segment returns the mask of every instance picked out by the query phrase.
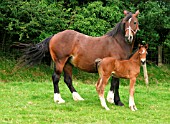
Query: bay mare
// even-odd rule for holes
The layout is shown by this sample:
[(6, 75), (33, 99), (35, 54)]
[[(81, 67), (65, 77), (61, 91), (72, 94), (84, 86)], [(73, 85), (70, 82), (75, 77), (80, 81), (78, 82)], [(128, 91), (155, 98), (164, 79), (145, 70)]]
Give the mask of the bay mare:
[[(134, 14), (125, 10), (124, 13), (124, 18), (120, 20), (114, 28), (110, 31), (104, 35), (100, 37), (94, 37), (88, 36), (73, 30), (66, 30), (58, 33), (52, 36), (47, 38), (43, 41), (28, 48), (25, 53), (20, 59), (17, 65), (20, 67), (33, 65), (41, 62), (41, 61), (46, 54), (50, 52), (51, 57), (55, 64), (54, 72), (52, 76), (53, 83), (54, 89), (54, 101), (58, 103), (63, 103), (66, 101), (61, 98), (59, 89), (59, 85), (58, 85), (62, 71), (64, 72), (64, 81), (68, 87), (72, 94), (74, 100), (84, 100), (78, 93), (74, 87), (72, 81), (72, 67), (74, 66), (84, 71), (91, 73), (96, 73), (97, 71), (95, 67), (95, 61), (97, 58), (112, 57), (121, 60), (128, 59), (132, 51), (135, 40), (135, 36), (138, 30), (139, 30), (137, 17), (140, 11), (136, 11)], [(119, 78), (112, 77), (111, 85), (109, 93), (107, 98), (108, 102), (113, 103), (120, 106), (124, 104), (120, 101), (119, 92)]]
[(137, 109), (137, 108), (134, 101), (134, 94), (135, 90), (134, 86), (135, 86), (136, 79), (140, 72), (140, 67), (142, 63), (143, 66), (146, 62), (146, 57), (148, 46), (148, 44), (144, 45), (140, 45), (139, 43), (138, 49), (134, 54), (129, 60), (119, 60), (115, 59), (112, 57), (108, 57), (101, 59), (96, 59), (96, 63), (98, 70), (99, 76), (100, 76), (96, 84), (96, 90), (99, 96), (102, 107), (103, 107), (107, 110), (109, 110), (109, 109), (106, 104), (104, 96), (104, 92), (105, 86), (106, 86), (111, 75), (115, 77), (120, 78), (130, 79), (130, 88), (129, 93), (130, 91), (129, 102), (129, 106), (132, 111), (136, 111)]

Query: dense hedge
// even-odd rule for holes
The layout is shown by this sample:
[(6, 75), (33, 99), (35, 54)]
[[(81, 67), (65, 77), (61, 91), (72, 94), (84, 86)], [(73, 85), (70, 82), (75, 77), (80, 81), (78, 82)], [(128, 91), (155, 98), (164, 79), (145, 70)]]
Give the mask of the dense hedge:
[(170, 47), (170, 3), (166, 0), (153, 1), (149, 0), (139, 1), (141, 0), (101, 0), (97, 1), (93, 0), (56, 0), (58, 1), (52, 0), (15, 0), (1, 0), (0, 7), (0, 31), (1, 35), (0, 39), (1, 43), (0, 46), (2, 51), (8, 51), (8, 47), (14, 42), (35, 43), (39, 42), (43, 39), (51, 35), (59, 32), (66, 29), (73, 29), (88, 35), (95, 36), (100, 36), (104, 34), (112, 28), (123, 16), (123, 10), (128, 10), (134, 12), (139, 9), (140, 13), (139, 18), (140, 30), (137, 34), (137, 41), (145, 40), (145, 41), (149, 42), (151, 48), (156, 51), (156, 46), (165, 44)]

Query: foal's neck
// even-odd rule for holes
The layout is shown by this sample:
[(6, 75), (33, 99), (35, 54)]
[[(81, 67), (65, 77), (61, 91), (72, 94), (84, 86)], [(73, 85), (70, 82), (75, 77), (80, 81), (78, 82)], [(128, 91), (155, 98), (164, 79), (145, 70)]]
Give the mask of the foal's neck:
[(138, 64), (138, 65), (142, 65), (140, 63), (140, 57), (138, 51), (136, 51), (133, 56), (128, 60), (130, 60)]

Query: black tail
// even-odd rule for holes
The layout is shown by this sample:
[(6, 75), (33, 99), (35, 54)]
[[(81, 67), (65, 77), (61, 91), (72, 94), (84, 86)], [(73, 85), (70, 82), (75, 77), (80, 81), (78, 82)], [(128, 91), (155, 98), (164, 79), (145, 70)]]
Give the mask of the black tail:
[(18, 61), (17, 65), (17, 68), (19, 68), (27, 66), (30, 67), (28, 66), (33, 66), (33, 65), (41, 63), (41, 62), (43, 58), (48, 52), (50, 55), (49, 49), (49, 45), (50, 39), (54, 36), (49, 36), (51, 37), (47, 38), (41, 42), (37, 44), (33, 45), (26, 49), (22, 57), (18, 59), (20, 60)]

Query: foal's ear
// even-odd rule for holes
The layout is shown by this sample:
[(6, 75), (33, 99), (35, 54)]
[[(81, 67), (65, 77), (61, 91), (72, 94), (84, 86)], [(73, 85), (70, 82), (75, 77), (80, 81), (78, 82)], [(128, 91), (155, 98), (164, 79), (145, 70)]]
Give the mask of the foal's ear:
[(147, 45), (146, 43), (145, 48), (148, 49), (148, 44)]
[(140, 10), (137, 10), (134, 15), (136, 18), (138, 16), (140, 12), (138, 11)]
[(142, 45), (140, 44), (138, 44), (138, 48), (140, 49)]

